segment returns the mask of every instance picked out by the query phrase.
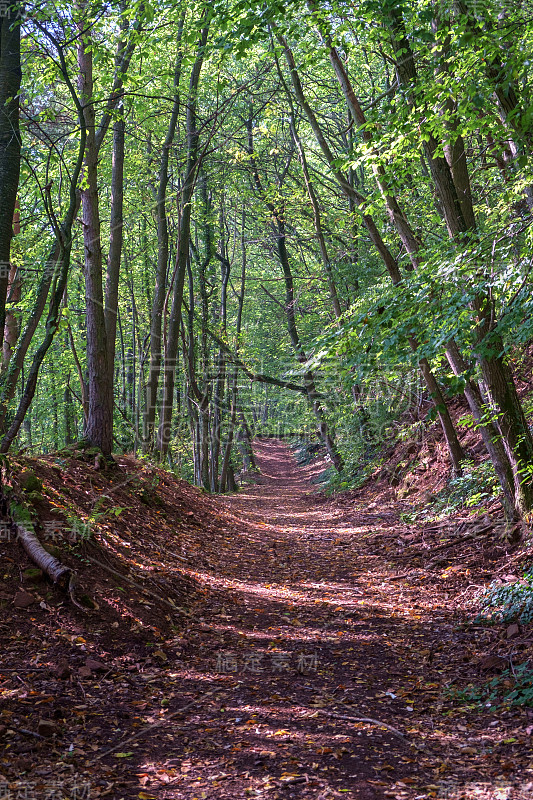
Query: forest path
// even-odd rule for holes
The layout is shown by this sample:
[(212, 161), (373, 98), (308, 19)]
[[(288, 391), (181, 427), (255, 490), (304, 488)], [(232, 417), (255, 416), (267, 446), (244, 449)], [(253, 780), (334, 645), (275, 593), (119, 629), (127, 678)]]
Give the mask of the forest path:
[[(455, 712), (443, 686), (470, 657), (461, 644), (469, 635), (458, 629), (444, 581), (407, 568), (401, 557), (406, 527), (398, 519), (398, 504), (373, 501), (369, 492), (345, 508), (317, 493), (310, 480), (326, 466), (322, 462), (299, 468), (287, 446), (279, 440), (258, 440), (254, 447), (261, 472), (257, 484), (221, 501), (232, 521), (214, 573), (201, 574), (210, 586), (200, 628), (192, 623), (183, 657), (191, 676), (203, 674), (211, 691), (214, 679), (223, 694), (200, 704), (186, 730), (191, 745), (185, 774), (177, 778), (179, 790), (158, 795), (167, 798), (314, 798), (352, 797), (367, 800), (382, 798), (525, 798), (531, 794), (516, 787), (498, 795), (502, 785), (512, 786), (497, 760), (491, 768), (485, 716), (464, 723), (463, 710)], [(501, 740), (506, 724), (499, 720), (492, 729), (493, 738)], [(489, 773), (500, 775), (498, 790)], [(382, 722), (397, 730), (403, 737), (377, 723)]]
[(262, 439), (254, 444), (260, 471), (256, 483), (231, 496), (210, 496), (162, 471), (122, 457), (117, 469), (104, 476), (76, 459), (62, 465), (34, 461), (53, 500), (86, 516), (103, 492), (121, 512), (105, 520), (94, 542), (71, 551), (71, 561), (81, 572), (80, 580), (97, 604), (90, 614), (65, 601), (63, 592), (18, 576), (27, 562), (7, 546), (0, 595), (2, 647), (0, 677), (0, 797), (39, 800), (59, 796), (74, 800), (243, 800), (247, 798), (324, 800), (345, 797), (363, 800), (447, 798), (451, 800), (530, 800), (533, 796), (532, 709), (485, 708), (463, 691), (528, 660), (527, 630), (508, 641), (505, 627), (469, 626), (462, 606), (472, 587), (506, 566), (506, 555), (484, 518), (454, 515), (439, 523), (407, 523), (400, 518), (406, 506), (384, 482), (369, 482), (360, 490), (326, 498), (312, 481), (326, 466), (321, 460), (301, 468), (283, 441)]

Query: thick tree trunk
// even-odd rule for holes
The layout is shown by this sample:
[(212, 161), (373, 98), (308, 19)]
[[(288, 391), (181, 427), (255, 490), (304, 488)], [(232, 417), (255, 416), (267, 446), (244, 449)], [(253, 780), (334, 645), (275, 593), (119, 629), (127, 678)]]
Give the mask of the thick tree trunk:
[(14, 10), (0, 16), (0, 353), (3, 345), (5, 318), (5, 308), (10, 268), (11, 241), (13, 234), (13, 223), (20, 173), (20, 163), (21, 143), (19, 123), (19, 95), (21, 80), (20, 41), (20, 24)]
[(84, 244), (87, 356), (89, 407), (84, 436), (91, 445), (99, 447), (107, 457), (111, 454), (113, 439), (113, 386), (109, 364), (104, 307), (102, 272), (103, 265), (101, 243), (98, 186), (98, 151), (96, 145), (96, 125), (93, 98), (93, 71), (91, 43), (84, 14), (86, 7), (82, 2), (80, 6), (81, 18), (79, 22), (80, 40), (78, 48), (79, 84), (80, 99), (83, 105), (85, 125), (87, 137), (84, 166), (85, 187), (81, 193), (83, 234)]

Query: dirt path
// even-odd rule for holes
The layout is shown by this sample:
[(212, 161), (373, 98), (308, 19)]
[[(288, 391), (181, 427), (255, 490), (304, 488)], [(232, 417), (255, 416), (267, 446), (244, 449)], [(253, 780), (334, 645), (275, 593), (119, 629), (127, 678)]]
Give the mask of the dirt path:
[[(122, 553), (115, 570), (129, 563), (135, 583), (119, 573), (88, 573), (100, 609), (87, 616), (35, 589), (40, 605), (11, 610), (2, 627), (5, 669), (0, 662), (0, 741), (7, 745), (0, 762), (0, 797), (132, 800), (243, 800), (247, 798), (356, 798), (360, 800), (444, 798), (451, 800), (531, 800), (533, 794), (532, 722), (527, 711), (505, 710), (483, 712), (450, 696), (450, 688), (480, 681), (479, 659), (503, 646), (497, 631), (467, 628), (454, 600), (492, 568), (483, 542), (455, 549), (448, 567), (430, 557), (443, 534), (399, 521), (402, 506), (392, 494), (369, 485), (358, 494), (330, 501), (317, 493), (312, 481), (325, 465), (298, 466), (284, 442), (263, 439), (255, 444), (260, 473), (257, 483), (230, 497), (210, 498), (160, 473), (157, 504), (128, 511), (134, 497), (119, 494), (130, 486), (127, 469), (113, 478), (122, 489), (107, 489), (125, 509), (109, 526), (99, 558)], [(176, 597), (188, 580), (194, 587), (195, 605), (185, 618), (160, 603), (161, 596)], [(86, 482), (74, 464), (63, 480), (83, 499)], [(15, 781), (17, 789), (2, 795), (4, 782)]]
[[(501, 742), (515, 722), (489, 717), (457, 721), (443, 692), (443, 684), (468, 658), (460, 644), (468, 635), (458, 629), (442, 579), (436, 595), (434, 579), (410, 572), (407, 581), (387, 556), (392, 548), (398, 556), (398, 535), (403, 531), (394, 504), (374, 506), (367, 494), (359, 508), (343, 509), (317, 495), (310, 481), (325, 465), (300, 468), (283, 442), (265, 439), (255, 444), (261, 482), (222, 502), (236, 523), (228, 533), (228, 550), (220, 559), (205, 613), (206, 627), (184, 651), (184, 661), (200, 673), (219, 674), (219, 681), (231, 688), (209, 715), (191, 723), (194, 740), (188, 776), (180, 780), (180, 790), (163, 796), (184, 798), (305, 797), (401, 798), (454, 797), (532, 797), (526, 774), (512, 784), (515, 764), (502, 747), (493, 763), (490, 754), (494, 741)], [(398, 730), (402, 737), (375, 722), (359, 722), (341, 717), (368, 717)], [(193, 775), (204, 781), (200, 792), (191, 780)]]

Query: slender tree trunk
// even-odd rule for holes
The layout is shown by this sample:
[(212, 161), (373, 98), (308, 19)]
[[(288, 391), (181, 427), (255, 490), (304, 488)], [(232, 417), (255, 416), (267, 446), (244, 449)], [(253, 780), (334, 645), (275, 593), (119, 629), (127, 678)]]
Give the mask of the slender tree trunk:
[[(123, 243), (123, 206), (124, 184), (125, 131), (124, 110), (120, 104), (117, 111), (118, 116), (113, 124), (113, 143), (111, 189), (110, 238), (107, 267), (105, 294), (105, 305), (104, 314), (107, 355), (108, 380), (111, 388), (107, 395), (108, 406), (106, 417), (111, 420), (111, 431), (112, 431), (114, 391), (113, 393), (118, 305), (119, 283)], [(117, 64), (121, 62), (124, 45), (123, 41), (118, 45)]]
[(76, 108), (80, 130), (80, 137), (77, 158), (70, 176), (69, 187), (69, 204), (63, 223), (56, 231), (56, 241), (52, 249), (54, 260), (52, 264), (48, 264), (41, 279), (37, 294), (37, 299), (24, 332), (13, 357), (7, 374), (0, 409), (0, 417), (4, 422), (7, 405), (7, 397), (14, 397), (18, 376), (23, 369), (24, 355), (31, 340), (30, 331), (36, 329), (51, 285), (53, 289), (46, 321), (43, 339), (33, 358), (26, 382), (13, 421), (3, 437), (0, 446), (0, 453), (6, 453), (17, 435), (35, 394), (40, 367), (57, 332), (69, 269), (72, 243), (72, 229), (79, 205), (78, 182), (81, 172), (87, 138), (83, 109), (68, 74), (67, 64), (63, 52), (59, 50), (59, 57), (61, 70)]
[(168, 323), (165, 356), (165, 365), (163, 395), (157, 441), (157, 449), (160, 459), (164, 458), (168, 450), (174, 394), (175, 375), (184, 284), (189, 254), (191, 218), (191, 203), (196, 182), (200, 159), (198, 151), (199, 137), (196, 114), (197, 96), (200, 77), (209, 28), (205, 25), (201, 34), (196, 59), (191, 71), (187, 104), (187, 153), (186, 174), (183, 184), (178, 246), (171, 311)]
[(177, 35), (178, 50), (174, 73), (174, 93), (172, 110), (160, 159), (158, 185), (156, 195), (155, 215), (157, 227), (158, 252), (153, 300), (150, 321), (150, 359), (148, 379), (146, 391), (146, 402), (144, 420), (144, 449), (148, 450), (153, 446), (158, 390), (161, 367), (162, 339), (162, 318), (165, 298), (169, 255), (169, 240), (167, 207), (167, 190), (169, 179), (169, 164), (170, 152), (175, 136), (180, 107), (179, 87), (182, 65), (182, 55), (181, 42), (184, 28), (185, 12), (179, 20)]
[(64, 418), (65, 436), (65, 445), (67, 446), (71, 444), (75, 441), (75, 435), (74, 412), (71, 393), (69, 384), (70, 374), (67, 374), (66, 383), (63, 395)]
[[(81, 204), (81, 196), (77, 184), (80, 168), (79, 158), (71, 176), (68, 190), (69, 194), (69, 205), (63, 221), (54, 232), (54, 240), (47, 248), (48, 256), (40, 279), (35, 298), (24, 329), (18, 341), (7, 372), (3, 377), (0, 399), (0, 430), (4, 431), (6, 411), (9, 403), (15, 396), (17, 384), (24, 365), (24, 360), (45, 309), (51, 286), (55, 288), (54, 275), (62, 284), (64, 271), (69, 265), (65, 261), (65, 254), (70, 253), (70, 242), (73, 222), (77, 215)], [(111, 116), (122, 95), (123, 80), (128, 70), (134, 50), (138, 41), (138, 33), (144, 18), (144, 3), (141, 2), (123, 58), (114, 76), (112, 89), (105, 105), (96, 134), (96, 150), (100, 149), (111, 120)], [(80, 146), (84, 148), (86, 139), (85, 124), (81, 106), (69, 76), (68, 68), (63, 50), (56, 47), (58, 60), (63, 78), (70, 93), (77, 111), (81, 131)], [(44, 339), (37, 352), (39, 353), (38, 364), (35, 359), (29, 373), (30, 378), (38, 370), (53, 339), (49, 335), (55, 324), (57, 311), (55, 295), (48, 314)], [(27, 384), (17, 414), (23, 414), (34, 388)], [(11, 432), (1, 447), (9, 446)], [(23, 416), (18, 423), (14, 421), (15, 428), (22, 422)]]
[(290, 126), (292, 135), (299, 157), (306, 187), (308, 195), (313, 211), (313, 217), (316, 237), (318, 241), (321, 258), (326, 273), (332, 306), (334, 314), (337, 319), (341, 316), (342, 312), (330, 260), (322, 227), (320, 207), (310, 176), (306, 156), (297, 132), (293, 113), (292, 112)]
[[(302, 364), (307, 363), (307, 357), (300, 340), (296, 324), (294, 287), (292, 273), (286, 247), (284, 223), (277, 216), (275, 233), (277, 241), (278, 256), (283, 270), (286, 292), (285, 309), (289, 336), (298, 361)], [(338, 472), (342, 471), (343, 465), (342, 459), (336, 447), (334, 439), (327, 422), (325, 413), (318, 397), (314, 376), (311, 370), (306, 369), (303, 377), (309, 400), (318, 423), (321, 438), (324, 443), (328, 454), (335, 468)]]
[[(17, 341), (20, 333), (20, 321), (17, 313), (21, 309), (13, 308), (5, 311), (5, 326), (2, 359), (2, 370), (5, 371), (8, 366)], [(22, 281), (19, 270), (15, 264), (9, 264), (8, 290), (7, 297), (9, 303), (20, 303), (22, 292)], [(16, 236), (20, 233), (20, 212), (17, 199), (13, 221), (13, 235)]]
[[(227, 365), (224, 351), (220, 347), (217, 356), (217, 376), (213, 400), (214, 410), (211, 452), (212, 470), (212, 487), (214, 492), (219, 489), (219, 464), (221, 444), (223, 409), (223, 404), (227, 375)], [(220, 262), (221, 276), (220, 305), (220, 313), (221, 329), (224, 336), (226, 335), (227, 311), (227, 290), (230, 277), (231, 265), (225, 246), (223, 238), (224, 222), (223, 211), (221, 211), (220, 219), (221, 243), (220, 248), (221, 252), (218, 256)]]
[[(252, 116), (247, 120), (248, 140), (248, 152), (251, 158), (252, 173), (256, 189), (264, 201), (272, 216), (272, 229), (275, 237), (278, 258), (283, 271), (285, 287), (285, 312), (289, 337), (297, 359), (302, 364), (307, 363), (307, 357), (300, 340), (296, 324), (294, 287), (293, 278), (286, 243), (285, 224), (283, 220), (284, 214), (284, 209), (277, 209), (265, 196), (253, 150)], [(335, 469), (340, 472), (343, 467), (342, 458), (336, 447), (333, 435), (327, 422), (326, 416), (317, 391), (314, 376), (311, 370), (306, 369), (303, 376), (306, 393), (319, 427), (320, 435)]]
[[(445, 106), (447, 123), (453, 130), (452, 142), (444, 147), (446, 157), (458, 195), (458, 205), (467, 228), (475, 228), (475, 218), (472, 203), (472, 197), (463, 137), (458, 132), (457, 125), (453, 124), (455, 108), (449, 99)], [(494, 465), (502, 487), (506, 515), (510, 518), (515, 516), (512, 510), (512, 480), (512, 470), (504, 449), (497, 439), (497, 432), (492, 425), (480, 424), (480, 431), (488, 453)], [(336, 72), (342, 76), (341, 85), (360, 124), (365, 124), (366, 120), (350, 82), (334, 49), (331, 47), (330, 55), (333, 62), (337, 64)], [(465, 386), (465, 395), (474, 417), (478, 423), (482, 423), (481, 398), (479, 391), (468, 377)], [(457, 376), (467, 372), (467, 366), (455, 342), (451, 341), (448, 345), (446, 354), (451, 367)], [(417, 267), (419, 260), (418, 253), (420, 244), (416, 236), (412, 234), (402, 240), (411, 257), (413, 266)], [(405, 216), (402, 222), (403, 229), (410, 227)], [(449, 212), (451, 216), (457, 205)], [(367, 134), (367, 142), (372, 138)], [(391, 218), (395, 221), (394, 214)], [(412, 245), (412, 250), (407, 249)]]
[[(231, 374), (229, 378), (229, 383), (228, 392), (230, 396), (230, 412), (228, 426), (228, 433), (224, 449), (224, 453), (221, 470), (220, 483), (220, 491), (224, 492), (230, 483), (229, 478), (230, 462), (235, 430), (237, 415), (237, 398), (238, 390), (237, 385), (238, 367), (234, 366)], [(245, 237), (245, 210), (243, 209), (242, 213), (241, 244), (242, 262), (240, 291), (237, 298), (238, 304), (237, 310), (236, 333), (236, 350), (238, 353), (239, 347), (239, 342), (242, 325), (242, 318), (245, 290), (247, 259)]]
[[(296, 66), (293, 54), (284, 37), (278, 35), (278, 39), (284, 50), (296, 98), (305, 112), (319, 145), (344, 193), (358, 203), (366, 199), (356, 191), (336, 165), (333, 154), (325, 138), (316, 116), (306, 99)], [(461, 461), (464, 455), (448, 410), (437, 382), (425, 358), (419, 364), (429, 392), (434, 401), (450, 456), (452, 467), (455, 474), (461, 474)], [(398, 285), (402, 279), (400, 268), (382, 238), (372, 217), (364, 213), (363, 220), (372, 241), (382, 258), (393, 284)], [(416, 353), (418, 342), (412, 337), (409, 344)], [(406, 221), (402, 214), (402, 226), (405, 227)], [(415, 247), (417, 241), (415, 236), (411, 246)], [(398, 220), (397, 216), (392, 215), (392, 218)], [(408, 236), (409, 242), (414, 237)], [(347, 78), (343, 81), (347, 86)]]
[(243, 410), (239, 407), (238, 412), (238, 417), (240, 421), (239, 440), (242, 444), (243, 459), (245, 471), (257, 469), (257, 466), (253, 450), (253, 435)]

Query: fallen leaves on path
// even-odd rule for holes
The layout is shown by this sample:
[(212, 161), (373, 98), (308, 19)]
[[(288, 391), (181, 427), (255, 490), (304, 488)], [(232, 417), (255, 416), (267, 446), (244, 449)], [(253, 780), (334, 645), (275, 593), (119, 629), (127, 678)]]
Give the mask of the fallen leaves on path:
[(283, 443), (264, 439), (255, 445), (262, 481), (230, 497), (210, 498), (159, 470), (155, 489), (150, 476), (138, 463), (124, 458), (115, 476), (95, 475), (76, 461), (62, 470), (44, 458), (35, 466), (45, 486), (40, 515), (73, 513), (90, 515), (98, 497), (111, 496), (122, 511), (111, 519), (102, 515), (91, 542), (64, 548), (65, 559), (76, 568), (92, 605), (84, 615), (33, 575), (23, 576), (24, 556), (2, 544), (6, 557), (0, 595), (3, 611), (0, 674), (0, 736), (5, 752), (0, 762), (0, 782), (15, 796), (25, 788), (40, 799), (54, 788), (65, 797), (166, 799), (325, 798), (478, 798), (482, 800), (524, 800), (533, 796), (532, 717), (527, 710), (480, 711), (454, 701), (449, 689), (477, 681), (507, 663), (509, 649), (528, 651), (527, 632), (467, 626), (463, 605), (471, 586), (481, 585), (500, 565), (501, 551), (492, 552), (490, 527), (485, 520), (464, 519), (440, 525), (406, 525), (400, 521), (401, 503), (391, 502), (378, 484), (333, 500), (312, 492), (311, 476), (323, 467), (318, 464), (299, 469)]

